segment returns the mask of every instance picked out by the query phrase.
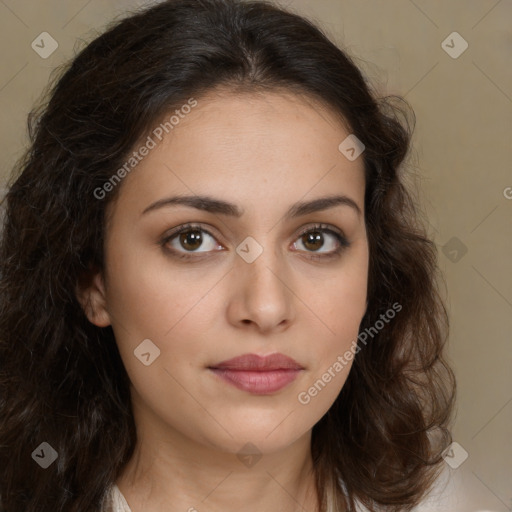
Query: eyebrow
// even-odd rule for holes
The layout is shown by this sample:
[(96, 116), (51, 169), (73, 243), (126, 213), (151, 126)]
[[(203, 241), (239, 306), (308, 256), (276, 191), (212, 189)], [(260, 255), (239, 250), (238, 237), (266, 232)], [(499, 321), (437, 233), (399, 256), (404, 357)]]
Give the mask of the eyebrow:
[[(141, 215), (166, 207), (181, 205), (216, 214), (220, 214), (229, 216), (239, 218), (244, 214), (244, 210), (235, 204), (208, 196), (203, 195), (185, 196), (175, 196), (161, 199), (153, 203), (144, 209)], [(360, 217), (362, 214), (361, 210), (355, 201), (349, 197), (344, 195), (333, 195), (304, 202), (298, 202), (292, 205), (285, 214), (285, 218), (290, 219), (336, 207), (341, 205), (348, 206), (355, 210)]]

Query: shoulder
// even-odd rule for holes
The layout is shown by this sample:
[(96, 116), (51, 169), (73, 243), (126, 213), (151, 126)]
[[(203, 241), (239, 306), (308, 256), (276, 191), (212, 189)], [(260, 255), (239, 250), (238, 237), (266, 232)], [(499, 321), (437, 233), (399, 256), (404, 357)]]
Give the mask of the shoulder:
[(451, 472), (448, 467), (445, 467), (427, 496), (422, 503), (412, 510), (415, 512), (432, 512), (436, 511), (443, 512), (470, 512), (461, 501), (463, 494), (458, 487), (460, 483), (456, 472)]
[[(458, 469), (453, 471), (446, 467), (436, 481), (430, 492), (421, 504), (414, 508), (411, 512), (477, 512), (481, 509), (476, 508), (476, 503), (468, 493), (470, 486), (470, 482), (466, 475)], [(131, 512), (129, 505), (117, 486), (113, 484), (107, 496), (103, 512)], [(358, 502), (357, 507), (357, 512), (368, 512), (368, 509)], [(342, 487), (344, 488), (343, 482), (341, 482)]]
[[(468, 493), (470, 483), (468, 477), (462, 472), (445, 467), (439, 476), (428, 494), (421, 503), (411, 510), (411, 512), (479, 512), (480, 508), (476, 507), (475, 501), (471, 500)], [(368, 512), (368, 509), (361, 504), (357, 502), (357, 512)]]
[(479, 483), (468, 465), (455, 469), (451, 469), (447, 464), (424, 503), (415, 508), (412, 512), (480, 512), (496, 510), (489, 505), (490, 496), (484, 486), (474, 485)]

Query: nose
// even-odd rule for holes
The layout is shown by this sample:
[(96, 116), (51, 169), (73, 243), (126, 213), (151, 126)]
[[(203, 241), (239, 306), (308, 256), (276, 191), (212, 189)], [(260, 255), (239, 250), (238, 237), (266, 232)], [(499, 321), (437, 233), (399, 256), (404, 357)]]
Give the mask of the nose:
[(290, 272), (285, 268), (285, 264), (269, 249), (264, 249), (263, 253), (252, 263), (248, 263), (241, 258), (236, 261), (230, 286), (228, 309), (227, 313), (230, 322), (238, 327), (251, 328), (263, 333), (286, 330), (294, 319), (296, 298), (293, 291), (293, 284)]

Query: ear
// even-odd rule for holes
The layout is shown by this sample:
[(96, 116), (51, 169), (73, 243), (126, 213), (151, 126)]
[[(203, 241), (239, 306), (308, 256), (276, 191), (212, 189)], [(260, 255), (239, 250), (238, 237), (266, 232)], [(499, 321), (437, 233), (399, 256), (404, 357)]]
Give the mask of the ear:
[(105, 327), (111, 324), (110, 317), (108, 313), (103, 274), (100, 270), (95, 269), (80, 277), (77, 284), (76, 291), (77, 298), (83, 309), (85, 314), (91, 323), (99, 327)]

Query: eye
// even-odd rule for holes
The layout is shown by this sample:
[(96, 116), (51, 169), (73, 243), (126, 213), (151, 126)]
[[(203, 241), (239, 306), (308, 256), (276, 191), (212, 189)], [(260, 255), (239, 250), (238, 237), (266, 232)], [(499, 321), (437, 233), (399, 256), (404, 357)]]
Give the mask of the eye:
[[(161, 242), (162, 246), (166, 247), (173, 253), (177, 253), (180, 258), (186, 259), (190, 257), (187, 253), (204, 253), (209, 252), (218, 248), (223, 248), (216, 241), (214, 237), (206, 230), (199, 226), (188, 224), (182, 226), (175, 230)], [(203, 248), (205, 250), (197, 250)], [(183, 253), (182, 249), (186, 250)], [(210, 243), (205, 243), (205, 241)]]
[[(298, 241), (293, 244), (295, 248), (303, 246), (308, 253), (318, 253), (318, 256), (314, 254), (310, 256), (313, 259), (332, 258), (337, 256), (346, 248), (350, 246), (350, 244), (343, 234), (339, 231), (322, 224), (319, 224), (312, 227), (308, 227), (300, 233)], [(327, 246), (326, 252), (319, 252), (319, 249), (323, 248)], [(327, 240), (332, 239), (326, 243), (325, 239), (328, 234)]]

